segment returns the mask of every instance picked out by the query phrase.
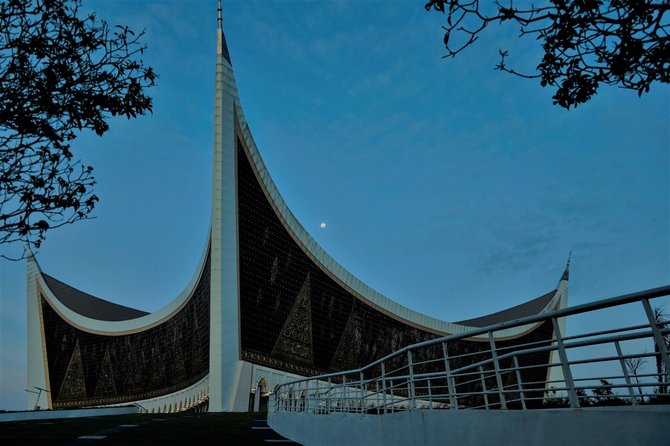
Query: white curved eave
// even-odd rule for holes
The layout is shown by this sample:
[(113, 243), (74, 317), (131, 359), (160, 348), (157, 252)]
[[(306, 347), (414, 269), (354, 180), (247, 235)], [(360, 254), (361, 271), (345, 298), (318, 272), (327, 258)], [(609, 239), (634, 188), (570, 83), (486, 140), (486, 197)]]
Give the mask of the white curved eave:
[[(224, 83), (235, 99), (236, 116), (245, 142), (259, 176), (267, 193), (288, 229), (302, 245), (304, 250), (327, 271), (348, 288), (360, 299), (413, 325), (427, 328), (431, 331), (447, 334), (457, 334), (471, 331), (473, 327), (452, 323), (434, 318), (401, 305), (370, 287), (358, 279), (330, 256), (311, 236), (295, 217), (284, 201), (266, 167), (255, 143), (242, 109), (232, 67), (228, 62), (224, 60)], [(518, 336), (533, 327), (523, 326), (498, 332), (495, 336)], [(561, 294), (557, 288), (555, 295), (543, 311), (553, 308)]]
[(145, 330), (159, 324), (173, 316), (188, 300), (195, 288), (203, 271), (210, 244), (208, 239), (194, 274), (185, 289), (174, 299), (166, 305), (158, 310), (138, 318), (120, 321), (104, 321), (84, 316), (70, 309), (61, 302), (48, 287), (34, 258), (37, 272), (36, 277), (38, 288), (49, 303), (67, 322), (84, 331), (104, 335), (121, 335)]

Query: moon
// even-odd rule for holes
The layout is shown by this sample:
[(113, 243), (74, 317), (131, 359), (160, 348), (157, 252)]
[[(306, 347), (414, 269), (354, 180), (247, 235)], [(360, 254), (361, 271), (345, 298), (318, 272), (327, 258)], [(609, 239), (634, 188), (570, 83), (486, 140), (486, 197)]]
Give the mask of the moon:
[(323, 223), (320, 223), (320, 228), (322, 228), (322, 229), (326, 227), (326, 223), (325, 222), (321, 222)]

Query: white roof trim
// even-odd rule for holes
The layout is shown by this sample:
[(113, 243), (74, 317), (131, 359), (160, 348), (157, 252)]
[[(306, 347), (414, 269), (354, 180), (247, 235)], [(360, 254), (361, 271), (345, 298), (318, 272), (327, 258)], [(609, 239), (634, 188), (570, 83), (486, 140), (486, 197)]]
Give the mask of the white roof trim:
[(160, 324), (176, 314), (188, 300), (195, 288), (202, 273), (209, 248), (209, 239), (202, 254), (195, 272), (187, 286), (179, 295), (166, 305), (158, 310), (138, 318), (121, 321), (103, 321), (84, 316), (72, 310), (59, 301), (46, 283), (41, 273), (37, 275), (38, 286), (49, 303), (67, 322), (84, 331), (104, 335), (123, 335), (143, 331)]

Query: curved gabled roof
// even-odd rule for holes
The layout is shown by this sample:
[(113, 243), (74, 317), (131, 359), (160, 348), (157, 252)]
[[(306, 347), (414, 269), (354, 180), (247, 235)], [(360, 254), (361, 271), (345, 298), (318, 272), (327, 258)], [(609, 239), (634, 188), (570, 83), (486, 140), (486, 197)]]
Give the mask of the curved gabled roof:
[(64, 283), (47, 274), (42, 273), (45, 283), (58, 300), (71, 310), (83, 316), (93, 319), (105, 321), (123, 321), (138, 318), (150, 313), (114, 303), (94, 296), (79, 290)]
[(113, 335), (117, 335), (145, 330), (168, 319), (178, 312), (188, 301), (192, 296), (198, 282), (208, 266), (209, 250), (210, 246), (208, 242), (203, 252), (193, 275), (189, 282), (182, 292), (159, 309), (150, 313), (145, 311), (117, 304), (82, 291), (67, 284), (41, 271), (39, 265), (31, 251), (27, 257), (28, 265), (28, 278), (29, 282), (33, 281), (37, 285), (35, 297), (41, 296), (66, 320), (76, 327), (85, 331)]
[(556, 289), (542, 296), (519, 305), (514, 306), (498, 312), (476, 318), (455, 322), (455, 324), (473, 327), (484, 327), (504, 322), (518, 319), (538, 314), (547, 309), (556, 293)]

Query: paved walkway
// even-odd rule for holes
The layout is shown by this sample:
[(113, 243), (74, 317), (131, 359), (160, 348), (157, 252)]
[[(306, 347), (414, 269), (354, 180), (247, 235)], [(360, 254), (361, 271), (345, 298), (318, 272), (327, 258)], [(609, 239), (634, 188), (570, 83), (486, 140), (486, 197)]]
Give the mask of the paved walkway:
[(284, 445), (300, 445), (279, 435), (270, 428), (260, 414), (240, 413), (200, 414), (184, 413), (186, 414), (138, 414), (126, 415), (27, 421), (17, 421), (0, 423), (0, 445), (73, 446), (152, 446), (158, 444), (164, 446), (179, 446), (194, 445), (198, 446), (221, 445), (239, 446)]
[(285, 438), (281, 436), (269, 427), (266, 420), (260, 419), (252, 422), (251, 428), (256, 434), (261, 436), (267, 444), (286, 445), (293, 445), (300, 446), (299, 444), (291, 440)]

